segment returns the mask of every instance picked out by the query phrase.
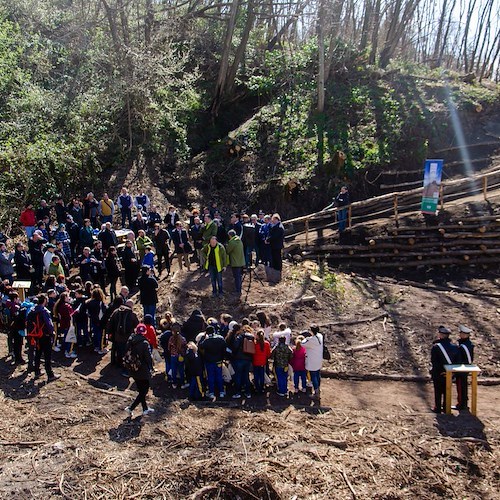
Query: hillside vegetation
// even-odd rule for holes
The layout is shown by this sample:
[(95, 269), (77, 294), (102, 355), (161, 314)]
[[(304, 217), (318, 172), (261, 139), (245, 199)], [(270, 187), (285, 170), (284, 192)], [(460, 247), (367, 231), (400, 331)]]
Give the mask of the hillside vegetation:
[[(422, 64), (417, 53), (374, 46), (375, 20), (359, 11), (358, 29), (366, 23), (372, 44), (358, 40), (361, 32), (347, 25), (344, 32), (329, 32), (326, 39), (310, 20), (302, 33), (297, 26), (297, 17), (315, 14), (299, 2), (296, 14), (274, 3), (270, 14), (260, 2), (218, 4), (197, 2), (163, 4), (149, 0), (122, 1), (0, 0), (0, 200), (2, 225), (28, 200), (80, 194), (86, 189), (102, 190), (100, 176), (137, 162), (155, 166), (165, 179), (177, 182), (176, 203), (185, 204), (219, 196), (225, 203), (243, 206), (272, 200), (275, 209), (283, 209), (284, 202), (295, 201), (285, 211), (298, 211), (313, 198), (315, 208), (329, 199), (335, 187), (346, 179), (359, 184), (358, 197), (369, 193), (371, 186), (359, 183), (367, 170), (395, 166), (416, 167), (436, 148), (454, 141), (448, 113), (453, 101), (470, 129), (483, 117), (498, 110), (498, 86), (470, 78), (465, 84), (460, 76), (465, 69), (476, 71), (478, 78), (494, 76), (480, 53), (475, 66), (460, 66), (449, 53), (434, 70)], [(389, 39), (396, 14), (391, 7), (378, 21), (381, 41)], [(327, 58), (323, 106), (319, 106), (318, 81), (322, 71), (322, 53)], [(231, 153), (228, 134), (242, 147), (239, 153)], [(301, 190), (283, 188), (291, 179)], [(328, 10), (327, 21), (335, 14)], [(326, 8), (321, 2), (313, 8)]]

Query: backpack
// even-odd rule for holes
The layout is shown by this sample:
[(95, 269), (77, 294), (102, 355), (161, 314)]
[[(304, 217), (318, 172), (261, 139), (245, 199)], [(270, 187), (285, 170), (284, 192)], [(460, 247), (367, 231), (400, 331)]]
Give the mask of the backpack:
[(27, 323), (27, 336), (33, 339), (37, 339), (42, 338), (45, 332), (44, 329), (44, 322), (39, 312), (31, 311), (28, 315), (26, 323)]
[(324, 360), (331, 360), (331, 355), (326, 345), (325, 346), (325, 341), (326, 339), (324, 335), (323, 338), (323, 355), (322, 355)]
[(127, 347), (127, 350), (123, 357), (123, 364), (124, 368), (132, 372), (138, 372), (141, 367), (141, 362), (140, 358), (137, 353), (134, 352), (133, 345), (129, 343)]

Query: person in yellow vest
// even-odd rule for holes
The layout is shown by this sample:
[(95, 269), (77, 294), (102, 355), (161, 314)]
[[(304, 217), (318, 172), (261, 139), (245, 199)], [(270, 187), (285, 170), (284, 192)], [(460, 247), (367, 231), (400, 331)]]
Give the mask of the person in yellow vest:
[(204, 268), (209, 271), (212, 287), (212, 296), (214, 297), (223, 295), (222, 272), (226, 269), (227, 263), (227, 255), (224, 246), (218, 242), (216, 236), (212, 236), (207, 244), (203, 247), (202, 252), (204, 259)]
[(99, 214), (101, 218), (101, 222), (104, 223), (108, 222), (112, 223), (112, 221), (115, 209), (114, 203), (109, 197), (107, 193), (104, 193), (103, 197), (99, 203)]

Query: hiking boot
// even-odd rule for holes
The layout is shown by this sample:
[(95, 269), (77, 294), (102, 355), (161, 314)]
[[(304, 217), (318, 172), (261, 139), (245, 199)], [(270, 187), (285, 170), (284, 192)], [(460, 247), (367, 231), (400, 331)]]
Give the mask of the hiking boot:
[(49, 376), (47, 382), (49, 383), (57, 380), (61, 378), (61, 375), (51, 374), (53, 375)]
[(238, 393), (234, 394), (232, 397), (233, 399), (237, 399), (241, 398), (241, 395)]
[(78, 356), (76, 352), (71, 352), (69, 357), (72, 359), (76, 359)]
[(226, 397), (226, 393), (225, 392), (221, 392), (219, 395), (219, 398), (224, 398)]
[(154, 413), (156, 411), (152, 408), (147, 408), (147, 409), (143, 411), (143, 415), (146, 416)]

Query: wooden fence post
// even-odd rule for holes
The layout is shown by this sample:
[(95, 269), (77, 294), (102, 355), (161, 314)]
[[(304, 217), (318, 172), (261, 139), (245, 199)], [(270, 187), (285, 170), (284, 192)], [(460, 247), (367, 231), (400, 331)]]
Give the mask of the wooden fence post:
[(395, 221), (396, 227), (399, 227), (398, 216), (398, 196), (396, 193), (394, 196), (394, 211)]
[(440, 184), (439, 194), (440, 202), (440, 210), (443, 210), (444, 208), (444, 188), (443, 184)]
[(305, 222), (305, 242), (306, 248), (309, 244), (309, 219), (306, 219)]
[(351, 227), (351, 223), (352, 209), (351, 205), (349, 205), (348, 212), (348, 228), (350, 229)]
[(483, 176), (483, 192), (484, 200), (487, 201), (487, 196), (488, 180), (486, 175), (484, 178)]

